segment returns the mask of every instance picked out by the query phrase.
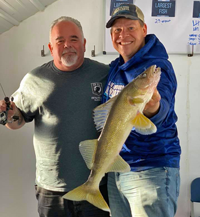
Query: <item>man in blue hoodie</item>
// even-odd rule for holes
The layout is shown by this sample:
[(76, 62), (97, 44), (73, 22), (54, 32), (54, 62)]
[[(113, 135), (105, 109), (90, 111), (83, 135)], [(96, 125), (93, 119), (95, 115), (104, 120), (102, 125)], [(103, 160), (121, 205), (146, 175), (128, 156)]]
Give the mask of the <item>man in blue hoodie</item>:
[(132, 130), (123, 147), (120, 154), (123, 158), (131, 166), (131, 171), (124, 173), (109, 173), (108, 178), (109, 201), (112, 215), (112, 217), (127, 217), (131, 216), (150, 217), (173, 217), (176, 213), (180, 184), (179, 165), (181, 150), (177, 133), (176, 123), (177, 117), (174, 110), (175, 96), (177, 85), (176, 77), (172, 66), (168, 59), (165, 48), (154, 34), (147, 35), (147, 27), (144, 21), (144, 16), (142, 12), (136, 5), (128, 4), (122, 4), (114, 10), (110, 19), (107, 23), (106, 27), (111, 29), (111, 36), (114, 47), (121, 56), (111, 63), (110, 73), (104, 95), (103, 102), (105, 102), (119, 93), (119, 91), (151, 65), (155, 65), (161, 68), (161, 79), (150, 101), (146, 106), (143, 112), (157, 127), (157, 132), (150, 135), (142, 135)]

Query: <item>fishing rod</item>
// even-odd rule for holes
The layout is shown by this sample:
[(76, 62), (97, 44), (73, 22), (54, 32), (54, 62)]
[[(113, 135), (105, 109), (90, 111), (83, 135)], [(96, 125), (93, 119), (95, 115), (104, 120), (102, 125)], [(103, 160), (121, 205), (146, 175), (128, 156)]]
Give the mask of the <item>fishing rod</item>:
[[(0, 124), (3, 125), (4, 125), (9, 122), (9, 123), (13, 123), (11, 122), (19, 120), (19, 116), (13, 116), (11, 119), (11, 121), (8, 121), (8, 111), (11, 110), (12, 110), (9, 97), (7, 97), (4, 90), (2, 84), (1, 86), (1, 82), (0, 84), (1, 88), (5, 97), (4, 96), (4, 100), (6, 104), (6, 111), (0, 112)], [(13, 99), (15, 98), (11, 97), (11, 101), (15, 100)]]

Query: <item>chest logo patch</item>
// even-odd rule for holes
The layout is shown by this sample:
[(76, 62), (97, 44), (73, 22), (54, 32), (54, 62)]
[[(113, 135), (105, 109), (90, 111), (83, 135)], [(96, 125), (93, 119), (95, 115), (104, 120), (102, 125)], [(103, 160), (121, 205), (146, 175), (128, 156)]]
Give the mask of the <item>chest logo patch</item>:
[(92, 93), (97, 96), (101, 96), (103, 94), (103, 90), (102, 83), (98, 82), (94, 83), (91, 83)]

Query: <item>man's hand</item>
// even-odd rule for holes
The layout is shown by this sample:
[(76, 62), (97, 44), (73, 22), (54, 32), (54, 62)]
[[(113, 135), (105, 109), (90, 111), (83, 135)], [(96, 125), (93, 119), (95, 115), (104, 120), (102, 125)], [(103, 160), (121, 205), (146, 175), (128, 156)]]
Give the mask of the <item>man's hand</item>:
[[(9, 121), (13, 115), (14, 117), (14, 113), (15, 114), (17, 109), (14, 102), (11, 101), (9, 102), (10, 106), (9, 104), (8, 117), (7, 117)], [(7, 110), (7, 105), (5, 100), (0, 100), (0, 112), (3, 112)]]
[(161, 97), (157, 89), (155, 89), (151, 99), (146, 105), (143, 111), (144, 115), (149, 118), (153, 117), (156, 113), (157, 115), (158, 109), (159, 111)]
[[(7, 112), (7, 124), (5, 126), (10, 129), (18, 129), (22, 127), (25, 123), (25, 122), (22, 115), (21, 114), (20, 110), (17, 108), (14, 102), (10, 101), (9, 110)], [(5, 101), (6, 100), (0, 100), (0, 113), (6, 111), (7, 107), (7, 105)], [(17, 121), (14, 121), (13, 118), (14, 116), (18, 116), (19, 117)]]

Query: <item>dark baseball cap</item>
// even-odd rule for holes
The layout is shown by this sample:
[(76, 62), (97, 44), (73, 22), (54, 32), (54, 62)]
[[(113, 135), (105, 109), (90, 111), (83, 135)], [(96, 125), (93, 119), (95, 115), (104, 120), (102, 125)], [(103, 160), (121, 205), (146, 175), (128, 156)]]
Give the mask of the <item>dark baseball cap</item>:
[(106, 27), (106, 28), (110, 28), (113, 24), (115, 20), (121, 18), (125, 18), (135, 20), (142, 20), (140, 21), (144, 22), (144, 15), (140, 8), (135, 5), (131, 4), (121, 4), (121, 5), (114, 9), (111, 16), (110, 20), (107, 22)]

